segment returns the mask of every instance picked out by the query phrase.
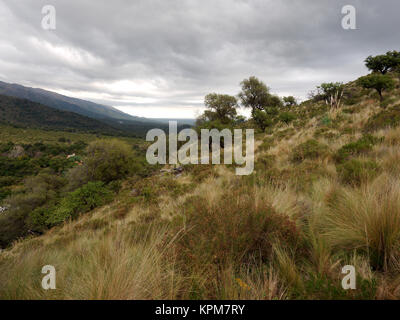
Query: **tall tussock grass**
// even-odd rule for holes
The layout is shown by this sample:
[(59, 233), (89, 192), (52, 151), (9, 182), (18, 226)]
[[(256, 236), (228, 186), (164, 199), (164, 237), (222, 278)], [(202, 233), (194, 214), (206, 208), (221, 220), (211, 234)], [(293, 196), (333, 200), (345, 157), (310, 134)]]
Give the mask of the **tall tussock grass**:
[(327, 209), (324, 216), (324, 236), (331, 245), (337, 248), (360, 251), (367, 255), (374, 269), (388, 271), (398, 259), (400, 246), (400, 188), (399, 181), (386, 174), (382, 174), (372, 182), (364, 185), (358, 189), (343, 187), (336, 190), (327, 201)]
[[(186, 166), (181, 175), (154, 174), (144, 179), (136, 176), (122, 184), (122, 189), (111, 204), (87, 213), (72, 221), (56, 227), (39, 237), (18, 241), (11, 248), (0, 252), (0, 299), (400, 299), (400, 128), (385, 128), (364, 136), (361, 131), (371, 114), (380, 112), (379, 106), (360, 103), (351, 115), (338, 110), (335, 118), (325, 112), (305, 119), (292, 130), (271, 131), (271, 135), (259, 134), (261, 140), (253, 174), (246, 177), (235, 176), (231, 166)], [(57, 269), (56, 290), (41, 289), (41, 267), (52, 264)], [(353, 265), (356, 270), (357, 290), (344, 290), (341, 285), (344, 265)]]
[[(3, 271), (0, 276), (0, 299), (175, 299), (179, 297), (180, 279), (175, 273), (173, 257), (167, 257), (168, 244), (165, 240), (166, 227), (150, 226), (144, 234), (136, 233), (134, 229), (126, 227), (117, 228), (103, 235), (90, 233), (81, 235), (78, 240), (69, 243), (65, 246), (55, 245), (44, 247), (39, 247), (34, 250), (27, 248), (20, 253), (18, 260), (5, 256), (0, 262), (0, 267)], [(45, 291), (41, 287), (41, 268), (45, 265), (53, 265), (57, 271), (56, 283), (57, 289)]]

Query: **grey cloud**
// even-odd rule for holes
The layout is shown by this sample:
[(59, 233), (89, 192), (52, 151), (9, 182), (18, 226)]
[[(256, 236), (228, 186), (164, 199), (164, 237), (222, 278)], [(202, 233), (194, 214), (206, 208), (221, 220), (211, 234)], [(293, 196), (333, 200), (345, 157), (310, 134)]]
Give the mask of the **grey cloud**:
[[(396, 0), (375, 1), (371, 0), (279, 0), (222, 0), (218, 1), (162, 0), (111, 1), (101, 0), (68, 1), (56, 0), (19, 1), (5, 0), (0, 6), (0, 33), (2, 40), (0, 47), (0, 75), (6, 81), (18, 82), (56, 90), (99, 93), (98, 102), (136, 107), (151, 105), (168, 107), (175, 106), (187, 107), (198, 106), (202, 97), (210, 91), (237, 94), (240, 80), (251, 75), (256, 75), (267, 83), (275, 93), (292, 94), (301, 97), (322, 81), (349, 81), (367, 72), (362, 63), (366, 56), (399, 48), (399, 15), (400, 3)], [(42, 5), (53, 4), (57, 10), (57, 31), (43, 31), (40, 26)], [(341, 8), (349, 3), (357, 8), (358, 30), (346, 31), (341, 28)], [(151, 84), (154, 88), (150, 90), (141, 87), (123, 88), (125, 92), (116, 92), (112, 84), (120, 80)], [(135, 98), (155, 98), (153, 103), (128, 102)], [(70, 61), (64, 57), (70, 53)]]

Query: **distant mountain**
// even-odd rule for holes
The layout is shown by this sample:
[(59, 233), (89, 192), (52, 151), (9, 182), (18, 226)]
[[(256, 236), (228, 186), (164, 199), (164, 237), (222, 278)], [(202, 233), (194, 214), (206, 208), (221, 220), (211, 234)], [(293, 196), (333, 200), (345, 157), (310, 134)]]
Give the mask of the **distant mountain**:
[(12, 84), (0, 81), (0, 94), (30, 100), (54, 108), (64, 111), (74, 112), (78, 114), (97, 119), (107, 119), (130, 120), (137, 120), (146, 121), (146, 119), (132, 116), (122, 112), (112, 107), (94, 103), (89, 101), (69, 97), (49, 91), (37, 88), (31, 88), (16, 84)]
[(0, 95), (0, 123), (17, 126), (44, 129), (71, 131), (77, 131), (115, 135), (126, 135), (126, 132), (125, 132), (98, 120), (87, 117), (76, 113), (59, 110), (25, 99), (21, 99), (4, 95)]

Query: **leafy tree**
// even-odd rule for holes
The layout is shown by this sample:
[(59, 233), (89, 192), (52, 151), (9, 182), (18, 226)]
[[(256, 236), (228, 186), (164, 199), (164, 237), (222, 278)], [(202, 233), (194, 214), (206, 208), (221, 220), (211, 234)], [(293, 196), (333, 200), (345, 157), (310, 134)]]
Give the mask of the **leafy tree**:
[(389, 51), (384, 55), (370, 56), (366, 58), (365, 63), (367, 68), (372, 71), (378, 73), (380, 73), (384, 75), (388, 72), (393, 70), (400, 66), (400, 53), (396, 51)]
[(222, 94), (211, 93), (211, 94), (206, 95), (205, 100), (205, 106), (209, 109), (204, 112), (204, 117), (210, 121), (220, 120), (223, 123), (228, 123), (235, 119), (237, 113), (236, 109), (238, 106), (237, 99), (233, 96)]
[(292, 107), (297, 105), (297, 103), (296, 99), (292, 96), (286, 96), (288, 97), (283, 97), (283, 101), (285, 106), (288, 107)]
[(273, 95), (269, 92), (269, 88), (261, 81), (253, 76), (248, 79), (243, 80), (241, 83), (242, 90), (239, 94), (239, 98), (243, 106), (250, 109), (251, 107), (253, 118), (256, 110), (264, 110), (270, 107), (277, 107), (282, 105), (282, 103), (278, 97)]
[(256, 124), (263, 130), (269, 126), (273, 123), (273, 117), (279, 114), (278, 109), (283, 106), (281, 99), (277, 96), (273, 95), (269, 92), (269, 88), (261, 81), (255, 77), (251, 77), (248, 79), (246, 79), (241, 82), (242, 90), (239, 94), (239, 98), (243, 106), (247, 108), (251, 108), (252, 112), (251, 111), (252, 117)]
[(378, 92), (381, 102), (383, 99), (383, 91), (393, 89), (395, 85), (395, 83), (391, 77), (387, 75), (377, 74), (372, 74), (365, 76), (358, 79), (358, 84), (367, 89), (374, 89)]
[(253, 114), (253, 119), (254, 121), (262, 131), (263, 131), (272, 124), (272, 122), (271, 118), (264, 110), (260, 110), (256, 109)]
[(324, 100), (328, 106), (329, 105), (332, 108), (340, 108), (341, 104), (341, 100), (343, 96), (344, 91), (344, 87), (343, 83), (339, 82), (334, 82), (336, 83), (330, 82), (332, 83), (323, 83), (319, 86), (317, 88), (317, 92), (318, 93), (314, 94), (314, 98)]

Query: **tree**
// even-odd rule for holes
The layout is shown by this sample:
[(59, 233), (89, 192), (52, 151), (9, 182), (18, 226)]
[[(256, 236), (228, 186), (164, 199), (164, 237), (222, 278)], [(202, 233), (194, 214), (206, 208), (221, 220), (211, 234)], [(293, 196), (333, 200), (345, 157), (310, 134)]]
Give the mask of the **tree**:
[(317, 88), (317, 92), (316, 97), (320, 99), (323, 99), (326, 103), (328, 105), (332, 108), (340, 108), (341, 104), (341, 100), (344, 92), (344, 87), (343, 83), (338, 82), (334, 83), (332, 82), (330, 83), (323, 83), (319, 86)]
[(384, 55), (370, 56), (366, 58), (365, 63), (367, 68), (373, 72), (380, 73), (384, 75), (388, 72), (392, 71), (400, 66), (400, 53), (396, 51), (389, 51)]
[(388, 75), (376, 74), (372, 74), (365, 76), (358, 79), (358, 84), (367, 89), (374, 89), (378, 92), (381, 102), (383, 99), (383, 91), (393, 89), (395, 85), (395, 83), (392, 78)]
[(270, 94), (269, 89), (263, 82), (256, 78), (253, 76), (248, 79), (243, 80), (241, 83), (242, 90), (239, 94), (239, 97), (243, 106), (246, 108), (252, 108), (252, 115), (254, 118), (255, 110), (264, 110), (270, 107), (277, 107), (282, 105), (282, 103), (278, 97)]
[(397, 72), (400, 79), (400, 52), (396, 51), (390, 51), (386, 54), (389, 55), (393, 60), (393, 66), (392, 66), (390, 71)]
[(292, 107), (297, 105), (297, 103), (296, 99), (292, 96), (286, 96), (288, 97), (283, 97), (283, 101), (285, 106), (288, 107)]
[(256, 109), (253, 114), (253, 116), (252, 116), (254, 121), (262, 131), (263, 131), (272, 124), (272, 121), (270, 116), (264, 110), (260, 110)]
[(204, 112), (204, 116), (210, 121), (218, 120), (223, 123), (228, 123), (234, 120), (237, 114), (236, 108), (238, 107), (237, 99), (233, 96), (222, 94), (211, 93), (211, 94), (206, 95), (205, 100), (205, 106), (209, 109)]
[(125, 142), (114, 139), (112, 140), (98, 140), (91, 142), (87, 148), (87, 156), (84, 161), (84, 166), (87, 170), (88, 179), (91, 181), (102, 181), (106, 183), (126, 177), (132, 170), (134, 164), (133, 161), (133, 152), (131, 147)]

